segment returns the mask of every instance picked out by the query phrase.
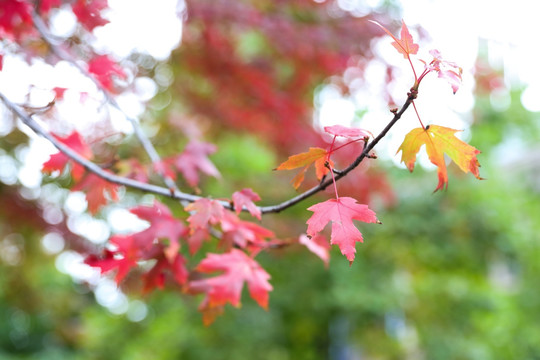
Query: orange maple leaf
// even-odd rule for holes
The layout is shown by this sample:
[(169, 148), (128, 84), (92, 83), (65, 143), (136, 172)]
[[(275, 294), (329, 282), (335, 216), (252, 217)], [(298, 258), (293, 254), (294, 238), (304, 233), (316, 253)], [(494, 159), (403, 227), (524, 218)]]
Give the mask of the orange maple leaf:
[(455, 132), (461, 131), (436, 125), (432, 125), (425, 128), (418, 128), (414, 129), (407, 134), (403, 142), (397, 152), (402, 151), (402, 156), (401, 161), (405, 163), (409, 171), (413, 171), (416, 159), (416, 155), (422, 145), (425, 145), (427, 153), (431, 162), (438, 167), (438, 174), (439, 182), (435, 191), (448, 187), (448, 176), (444, 156), (446, 154), (458, 165), (460, 169), (466, 173), (471, 172), (478, 179), (482, 179), (479, 174), (479, 169), (480, 165), (476, 157), (481, 151), (455, 137)]
[[(329, 170), (326, 166), (327, 156), (328, 152), (324, 149), (316, 147), (311, 147), (308, 152), (306, 152), (290, 156), (288, 160), (279, 165), (275, 170), (288, 170), (303, 167), (303, 169), (293, 178), (292, 182), (295, 189), (297, 189), (304, 180), (305, 173), (312, 163), (316, 164), (315, 165), (317, 179), (321, 180), (323, 176), (327, 174)], [(330, 160), (330, 166), (334, 166)]]

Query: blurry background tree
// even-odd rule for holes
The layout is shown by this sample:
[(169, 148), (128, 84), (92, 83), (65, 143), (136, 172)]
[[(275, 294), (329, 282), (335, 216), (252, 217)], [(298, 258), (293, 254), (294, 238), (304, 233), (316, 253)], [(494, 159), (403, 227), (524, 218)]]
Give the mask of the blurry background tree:
[[(474, 123), (470, 142), (483, 151), (482, 183), (466, 176), (452, 183), (448, 191), (431, 195), (434, 175), (430, 168), (412, 175), (393, 164), (392, 137), (387, 157), (382, 149), (378, 160), (343, 180), (339, 190), (377, 209), (384, 226), (362, 228), (367, 241), (359, 249), (352, 267), (333, 250), (334, 255), (327, 270), (321, 261), (296, 245), (261, 254), (257, 259), (272, 276), (273, 291), (268, 313), (246, 298), (241, 311), (227, 311), (210, 327), (204, 327), (196, 310), (200, 300), (175, 291), (160, 291), (141, 296), (137, 277), (128, 277), (120, 292), (113, 281), (88, 272), (79, 253), (96, 253), (110, 234), (131, 229), (121, 209), (154, 199), (144, 194), (124, 194), (119, 204), (109, 206), (94, 218), (85, 214), (84, 194), (68, 192), (70, 177), (36, 179), (30, 165), (36, 162), (36, 144), (4, 109), (0, 129), (0, 298), (0, 358), (11, 359), (359, 359), (531, 359), (540, 357), (540, 293), (536, 284), (540, 271), (538, 234), (540, 230), (538, 114), (524, 108), (531, 90), (510, 77), (507, 67), (492, 69), (493, 48), (483, 41), (469, 81), (475, 102), (458, 116)], [(402, 103), (409, 83), (378, 54), (380, 30), (367, 24), (366, 17), (397, 25), (403, 14), (399, 2), (380, 2), (371, 6), (346, 2), (276, 1), (190, 1), (178, 11), (185, 18), (181, 45), (169, 56), (155, 58), (144, 51), (129, 52), (120, 63), (131, 72), (110, 86), (128, 104), (148, 102), (139, 113), (142, 127), (164, 157), (181, 152), (189, 138), (197, 137), (216, 144), (219, 150), (211, 157), (225, 180), (205, 178), (198, 187), (218, 199), (246, 186), (255, 189), (267, 203), (294, 195), (288, 175), (269, 172), (285, 157), (321, 142), (316, 129), (328, 122), (328, 99), (347, 108), (353, 103), (352, 113), (334, 112), (335, 121), (363, 125), (386, 122), (388, 106)], [(38, 55), (53, 63), (58, 60), (24, 16), (11, 25), (0, 16), (4, 61), (0, 89), (19, 103), (44, 106), (41, 82), (28, 89), (9, 80), (10, 66), (16, 67), (14, 43), (6, 34), (23, 38), (28, 58)], [(278, 215), (266, 215), (262, 223), (282, 238), (304, 232), (308, 213), (303, 203)], [(120, 142), (114, 138), (96, 152), (100, 161), (135, 174), (139, 164), (121, 161), (133, 157), (146, 159), (135, 139), (123, 143), (117, 154), (110, 150)], [(121, 132), (113, 109), (90, 114), (102, 121), (70, 126), (85, 127), (90, 142)], [(105, 1), (41, 1), (41, 12), (57, 23), (78, 4), (93, 5), (98, 14)], [(76, 29), (66, 38), (69, 43), (80, 44), (81, 58), (90, 57), (100, 43)], [(52, 129), (62, 129), (75, 116), (58, 103), (47, 118)], [(2, 15), (14, 4), (24, 9), (28, 1), (0, 0)], [(134, 74), (155, 84), (155, 97), (150, 86), (134, 81)], [(85, 17), (89, 27), (101, 25), (96, 14)], [(381, 111), (366, 104), (378, 98)], [(178, 212), (174, 201), (161, 200)], [(74, 98), (76, 91), (67, 90), (65, 96)], [(124, 94), (138, 94), (135, 102)], [(52, 82), (45, 89), (63, 85)]]

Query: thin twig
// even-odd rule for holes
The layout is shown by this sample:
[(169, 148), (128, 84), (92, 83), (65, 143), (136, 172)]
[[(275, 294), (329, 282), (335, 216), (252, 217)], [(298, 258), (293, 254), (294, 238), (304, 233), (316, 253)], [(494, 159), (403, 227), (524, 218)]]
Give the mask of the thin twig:
[[(345, 176), (354, 169), (362, 162), (364, 158), (368, 157), (369, 153), (388, 132), (401, 117), (417, 96), (417, 92), (412, 90), (411, 90), (406, 101), (399, 112), (395, 112), (393, 119), (388, 124), (381, 132), (381, 133), (365, 146), (361, 154), (345, 169), (335, 176), (335, 181), (337, 181)], [(323, 190), (334, 182), (331, 178), (297, 196), (276, 205), (260, 207), (261, 213), (278, 213), (302, 201)]]

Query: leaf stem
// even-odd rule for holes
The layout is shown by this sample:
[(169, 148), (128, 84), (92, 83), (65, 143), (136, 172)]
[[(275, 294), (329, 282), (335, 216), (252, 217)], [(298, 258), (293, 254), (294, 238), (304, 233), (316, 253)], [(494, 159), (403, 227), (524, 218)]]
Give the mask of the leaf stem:
[(413, 100), (412, 104), (417, 116), (422, 128), (425, 130), (426, 130), (426, 129), (422, 121), (418, 112), (415, 104)]
[(332, 152), (335, 152), (340, 149), (351, 144), (359, 141), (362, 141), (366, 138), (358, 138), (360, 139), (353, 140), (348, 142), (344, 144), (339, 146), (332, 150)]
[(411, 60), (409, 54), (407, 54), (407, 58), (409, 62), (412, 69), (415, 80), (415, 84), (419, 84), (419, 80), (416, 73), (415, 69)]

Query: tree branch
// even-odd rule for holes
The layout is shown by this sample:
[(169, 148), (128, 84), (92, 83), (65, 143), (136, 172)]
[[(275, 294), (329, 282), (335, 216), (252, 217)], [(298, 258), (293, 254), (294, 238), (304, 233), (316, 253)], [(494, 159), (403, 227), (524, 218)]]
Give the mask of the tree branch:
[[(120, 111), (131, 124), (137, 138), (153, 163), (157, 163), (162, 160), (151, 142), (141, 129), (137, 120), (127, 115), (121, 108), (114, 97), (101, 85), (97, 79), (93, 76), (84, 68), (79, 64), (65, 51), (56, 44), (58, 42), (49, 33), (45, 24), (37, 12), (39, 7), (36, 7), (36, 11), (33, 15), (33, 19), (35, 27), (38, 31), (42, 38), (50, 47), (53, 53), (61, 59), (69, 63), (80, 71), (83, 75), (92, 80), (98, 89), (103, 93), (105, 100), (115, 108)], [(164, 173), (158, 171), (159, 174), (167, 187), (176, 191), (180, 191), (174, 180)]]
[(193, 202), (201, 198), (201, 197), (184, 193), (175, 189), (170, 189), (163, 187), (144, 183), (127, 178), (119, 176), (104, 170), (96, 164), (86, 159), (69, 147), (57, 139), (48, 132), (35, 120), (18, 106), (6, 98), (4, 94), (0, 93), (0, 100), (13, 112), (29, 127), (37, 134), (41, 135), (48, 140), (59, 150), (71, 159), (82, 166), (87, 170), (104, 179), (112, 183), (125, 186), (147, 192), (165, 196), (184, 201)]
[[(58, 140), (39, 125), (39, 123), (26, 113), (17, 105), (6, 98), (4, 94), (0, 93), (0, 100), (12, 111), (29, 127), (36, 133), (42, 136), (51, 142), (57, 149), (89, 171), (109, 182), (139, 190), (147, 193), (151, 193), (179, 200), (186, 206), (186, 202), (193, 202), (203, 198), (203, 197), (182, 192), (176, 188), (167, 188), (160, 186), (145, 183), (113, 174), (104, 170), (94, 163), (83, 157), (66, 145)], [(362, 152), (348, 167), (336, 174), (335, 179), (337, 181), (344, 177), (361, 163), (401, 117), (416, 97), (418, 93), (411, 90), (406, 101), (400, 110), (395, 112), (393, 118), (383, 130), (371, 142), (367, 143)], [(318, 185), (294, 197), (279, 204), (275, 205), (259, 207), (262, 213), (278, 213), (312, 196), (332, 184), (332, 178), (322, 182)], [(233, 210), (231, 203), (226, 201), (218, 201), (227, 209)]]

